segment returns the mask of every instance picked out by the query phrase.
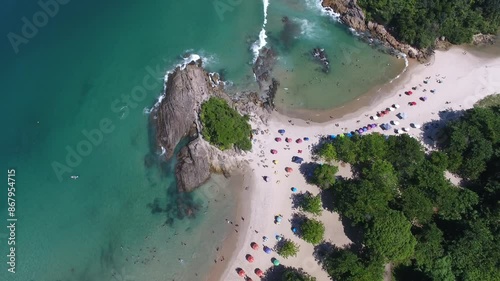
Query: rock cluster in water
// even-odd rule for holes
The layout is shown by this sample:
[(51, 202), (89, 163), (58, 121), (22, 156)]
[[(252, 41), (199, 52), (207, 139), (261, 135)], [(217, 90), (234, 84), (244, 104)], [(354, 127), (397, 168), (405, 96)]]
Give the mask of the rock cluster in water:
[(314, 59), (322, 66), (322, 70), (324, 73), (328, 73), (330, 69), (330, 63), (328, 59), (327, 55), (324, 49), (322, 48), (314, 48), (311, 53)]

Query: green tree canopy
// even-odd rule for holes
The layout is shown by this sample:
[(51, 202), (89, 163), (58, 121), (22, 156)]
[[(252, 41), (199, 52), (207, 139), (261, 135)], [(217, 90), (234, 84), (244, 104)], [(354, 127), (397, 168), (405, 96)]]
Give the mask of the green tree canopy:
[(315, 196), (307, 192), (304, 196), (303, 200), (301, 203), (301, 207), (303, 211), (311, 213), (320, 216), (323, 210), (322, 204), (321, 195), (319, 194)]
[(322, 222), (319, 221), (314, 219), (306, 219), (304, 223), (302, 223), (301, 228), (302, 237), (305, 241), (310, 243), (313, 244), (318, 244), (322, 241), (324, 236), (325, 228)]
[(335, 249), (327, 258), (324, 265), (328, 273), (334, 280), (343, 281), (366, 281), (381, 280), (383, 270), (382, 261), (377, 259), (371, 260), (366, 260), (349, 250), (341, 249)]
[(304, 272), (301, 270), (289, 267), (286, 267), (281, 278), (281, 281), (316, 281), (317, 279)]
[(297, 256), (297, 254), (299, 250), (299, 246), (291, 240), (288, 239), (283, 242), (282, 242), (277, 251), (277, 253), (285, 258), (292, 257), (293, 255), (293, 257)]
[(410, 231), (411, 225), (401, 212), (391, 210), (377, 215), (368, 225), (366, 228), (364, 241), (366, 246), (389, 261), (400, 262), (408, 260), (413, 255), (416, 242), (415, 238)]
[(250, 150), (252, 146), (250, 138), (251, 134), (251, 126), (249, 125), (247, 116), (242, 116), (235, 110), (230, 107), (224, 99), (211, 97), (209, 100), (202, 104), (200, 116), (203, 125), (202, 132), (203, 136), (207, 141), (223, 150), (225, 150), (233, 147), (233, 145), (243, 150)]
[(335, 175), (338, 171), (338, 167), (327, 164), (320, 164), (314, 169), (312, 181), (321, 188), (323, 189), (327, 189), (331, 187), (335, 183), (336, 177)]
[(355, 223), (359, 223), (369, 219), (381, 212), (384, 212), (388, 210), (388, 200), (393, 197), (393, 191), (385, 188), (382, 186), (376, 186), (372, 181), (361, 179), (363, 180), (358, 180), (340, 181), (334, 185), (333, 189), (334, 199), (334, 209), (344, 216), (350, 219)]

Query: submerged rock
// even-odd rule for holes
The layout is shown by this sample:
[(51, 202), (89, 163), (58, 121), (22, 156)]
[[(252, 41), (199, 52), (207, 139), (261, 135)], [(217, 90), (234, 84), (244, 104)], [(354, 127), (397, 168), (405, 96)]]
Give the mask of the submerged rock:
[(312, 52), (311, 53), (313, 57), (317, 62), (321, 64), (322, 68), (322, 70), (324, 73), (328, 73), (330, 68), (330, 63), (328, 59), (327, 55), (324, 49), (320, 48), (314, 48)]

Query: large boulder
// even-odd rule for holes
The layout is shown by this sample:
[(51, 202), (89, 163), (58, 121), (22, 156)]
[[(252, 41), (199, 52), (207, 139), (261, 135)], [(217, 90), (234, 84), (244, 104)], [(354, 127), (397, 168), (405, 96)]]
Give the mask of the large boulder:
[(176, 168), (176, 174), (178, 190), (181, 192), (191, 192), (209, 179), (210, 175), (210, 166), (208, 158), (208, 151), (200, 139), (195, 139), (186, 146), (182, 148), (178, 156), (178, 162)]

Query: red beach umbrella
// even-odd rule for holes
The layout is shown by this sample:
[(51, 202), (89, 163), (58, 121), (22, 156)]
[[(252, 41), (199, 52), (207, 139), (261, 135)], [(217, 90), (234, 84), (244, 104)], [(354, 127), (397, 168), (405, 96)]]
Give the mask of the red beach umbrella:
[(286, 166), (285, 171), (289, 173), (293, 172), (293, 169), (291, 167), (287, 167)]
[(263, 271), (261, 269), (257, 268), (255, 271), (255, 273), (258, 277), (262, 277), (263, 275)]
[(302, 138), (301, 140), (300, 138), (296, 140), (296, 143), (302, 143)]
[(287, 137), (285, 140), (288, 144), (289, 143), (293, 140), (292, 139)]
[(271, 149), (271, 153), (273, 154), (277, 154), (277, 150), (273, 149)]
[(252, 256), (248, 254), (246, 257), (247, 261), (251, 263), (255, 261), (254, 260), (253, 256)]
[(246, 274), (244, 270), (243, 269), (239, 269), (238, 274), (239, 276), (244, 277)]
[(252, 249), (257, 250), (259, 249), (259, 245), (257, 243), (253, 242), (251, 244)]
[(410, 107), (411, 106), (414, 106), (418, 103), (414, 102), (409, 102)]
[(281, 142), (282, 140), (282, 139), (278, 137), (276, 138), (275, 139), (276, 142)]

